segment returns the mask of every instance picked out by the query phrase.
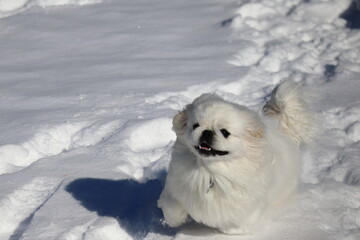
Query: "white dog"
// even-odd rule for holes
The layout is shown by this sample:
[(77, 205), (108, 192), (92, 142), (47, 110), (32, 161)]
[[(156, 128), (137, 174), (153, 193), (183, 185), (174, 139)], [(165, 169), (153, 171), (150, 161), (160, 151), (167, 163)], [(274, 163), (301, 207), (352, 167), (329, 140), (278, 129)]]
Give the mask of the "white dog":
[(167, 176), (164, 189), (158, 201), (158, 206), (162, 209), (166, 222), (169, 226), (176, 227), (184, 223), (189, 216), (198, 222), (217, 229), (228, 234), (240, 234), (253, 232), (255, 224), (263, 211), (280, 203), (296, 189), (301, 167), (300, 160), (299, 145), (303, 142), (310, 142), (314, 134), (313, 118), (306, 105), (302, 92), (300, 84), (290, 81), (285, 81), (275, 88), (270, 99), (263, 108), (261, 116), (245, 107), (226, 101), (214, 94), (203, 94), (173, 118), (173, 128), (177, 135)]

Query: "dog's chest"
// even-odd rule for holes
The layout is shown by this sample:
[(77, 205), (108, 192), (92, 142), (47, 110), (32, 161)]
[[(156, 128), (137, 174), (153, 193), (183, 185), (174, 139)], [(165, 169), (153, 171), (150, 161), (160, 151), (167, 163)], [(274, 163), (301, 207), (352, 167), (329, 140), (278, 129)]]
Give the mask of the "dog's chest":
[(175, 191), (185, 193), (187, 194), (181, 194), (182, 201), (191, 202), (193, 206), (193, 203), (200, 202), (204, 204), (212, 204), (215, 198), (219, 201), (224, 201), (232, 195), (231, 192), (237, 191), (239, 188), (235, 182), (232, 182), (224, 176), (218, 174), (210, 173), (209, 170), (204, 167), (200, 167), (195, 170), (187, 172), (183, 177), (183, 182), (176, 184), (182, 188)]

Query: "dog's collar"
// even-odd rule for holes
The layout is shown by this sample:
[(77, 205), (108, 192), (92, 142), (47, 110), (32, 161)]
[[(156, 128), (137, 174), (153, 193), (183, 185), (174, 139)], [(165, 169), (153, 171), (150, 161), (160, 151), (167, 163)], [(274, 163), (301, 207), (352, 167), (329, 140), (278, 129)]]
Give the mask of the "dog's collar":
[(203, 161), (205, 161), (201, 158), (196, 158), (197, 160), (198, 165), (199, 163), (199, 167), (201, 167), (205, 168), (209, 175), (209, 182), (205, 192), (206, 194), (209, 193), (210, 189), (214, 187), (215, 183), (215, 181), (213, 175), (212, 175), (210, 170), (207, 166)]
[(215, 186), (213, 185), (215, 184), (213, 178), (214, 177), (210, 177), (209, 183), (206, 193), (209, 193), (210, 189)]

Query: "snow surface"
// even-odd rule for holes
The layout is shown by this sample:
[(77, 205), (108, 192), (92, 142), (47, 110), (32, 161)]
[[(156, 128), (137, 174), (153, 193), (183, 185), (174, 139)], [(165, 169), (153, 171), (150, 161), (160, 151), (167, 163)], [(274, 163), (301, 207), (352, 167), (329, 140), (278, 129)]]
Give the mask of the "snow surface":
[[(0, 50), (2, 54), (0, 61), (0, 240), (43, 240), (192, 239), (230, 239), (355, 240), (360, 238), (360, 32), (352, 24), (341, 18), (352, 19), (348, 12), (357, 12), (351, 0), (257, 0), (241, 1), (225, 0), (169, 1), (163, 0), (145, 1), (106, 0), (0, 0)], [(266, 216), (263, 229), (250, 236), (228, 236), (191, 222), (179, 229), (172, 229), (164, 225), (161, 210), (156, 207), (175, 137), (171, 129), (171, 116), (201, 93), (214, 91), (229, 100), (246, 105), (256, 110), (262, 106), (275, 84), (287, 78), (305, 82), (309, 92), (316, 97), (313, 107), (324, 127), (317, 146), (304, 152), (302, 181), (297, 195), (287, 204)]]

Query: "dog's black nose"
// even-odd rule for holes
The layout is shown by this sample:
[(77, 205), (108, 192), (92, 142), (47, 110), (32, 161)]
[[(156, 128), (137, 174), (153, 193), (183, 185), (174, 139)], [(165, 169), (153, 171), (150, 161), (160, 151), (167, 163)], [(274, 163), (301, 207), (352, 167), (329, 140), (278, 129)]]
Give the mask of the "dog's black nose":
[(200, 140), (200, 143), (205, 142), (210, 145), (211, 145), (213, 137), (213, 135), (214, 135), (212, 131), (208, 130), (204, 130), (202, 133), (202, 134), (199, 140)]

